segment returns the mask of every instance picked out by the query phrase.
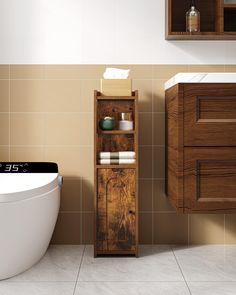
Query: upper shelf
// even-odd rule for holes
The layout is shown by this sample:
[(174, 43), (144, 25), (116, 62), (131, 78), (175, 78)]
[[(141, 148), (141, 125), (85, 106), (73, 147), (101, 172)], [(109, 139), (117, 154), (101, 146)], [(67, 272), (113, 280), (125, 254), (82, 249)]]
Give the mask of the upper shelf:
[(223, 0), (196, 0), (196, 6), (200, 13), (200, 28), (201, 32), (194, 33), (190, 33), (186, 32), (186, 12), (188, 11), (190, 4), (190, 0), (166, 0), (166, 39), (171, 40), (236, 40), (236, 1), (231, 3), (227, 2)]

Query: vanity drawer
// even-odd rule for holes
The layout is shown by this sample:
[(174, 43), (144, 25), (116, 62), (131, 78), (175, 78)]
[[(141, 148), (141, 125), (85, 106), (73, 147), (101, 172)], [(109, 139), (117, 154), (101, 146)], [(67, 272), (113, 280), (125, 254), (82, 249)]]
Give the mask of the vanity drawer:
[(190, 208), (192, 212), (197, 211), (209, 211), (213, 212), (216, 211), (221, 212), (224, 210), (235, 212), (236, 208), (236, 148), (232, 147), (204, 148), (194, 148), (186, 147), (184, 150), (184, 205), (187, 210)]
[(217, 84), (200, 84), (189, 84), (184, 86), (184, 146), (236, 146), (236, 85), (232, 84), (225, 84), (221, 83)]

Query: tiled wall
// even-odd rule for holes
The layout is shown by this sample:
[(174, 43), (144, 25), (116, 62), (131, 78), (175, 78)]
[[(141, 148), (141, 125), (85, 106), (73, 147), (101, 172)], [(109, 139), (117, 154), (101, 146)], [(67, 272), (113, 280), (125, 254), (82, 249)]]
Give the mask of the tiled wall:
[[(0, 161), (56, 161), (59, 165), (60, 171), (64, 177), (61, 206), (59, 217), (52, 243), (92, 243), (93, 233), (93, 89), (99, 89), (99, 82), (106, 65), (1, 65), (0, 73)], [(140, 219), (140, 243), (236, 243), (236, 215), (177, 215), (172, 209), (166, 200), (164, 193), (164, 82), (177, 72), (213, 71), (215, 72), (236, 71), (236, 66), (222, 65), (213, 66), (175, 65), (127, 65), (122, 67), (130, 68), (133, 81), (133, 89), (138, 89), (140, 97)]]

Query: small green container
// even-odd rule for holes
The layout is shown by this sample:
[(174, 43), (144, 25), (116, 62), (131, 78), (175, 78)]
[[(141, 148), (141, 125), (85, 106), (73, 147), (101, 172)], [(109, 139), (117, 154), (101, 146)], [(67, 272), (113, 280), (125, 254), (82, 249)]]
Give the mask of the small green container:
[(103, 130), (113, 130), (115, 126), (115, 122), (114, 118), (110, 117), (105, 117), (105, 118), (100, 120), (99, 123), (100, 128)]

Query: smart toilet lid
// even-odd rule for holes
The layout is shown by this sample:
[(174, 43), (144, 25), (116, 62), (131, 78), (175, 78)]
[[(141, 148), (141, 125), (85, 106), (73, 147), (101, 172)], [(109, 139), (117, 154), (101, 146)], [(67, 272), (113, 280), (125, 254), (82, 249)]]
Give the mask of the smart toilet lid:
[(19, 201), (27, 199), (41, 195), (46, 193), (54, 189), (58, 186), (58, 169), (56, 163), (20, 163), (0, 162), (0, 202), (8, 202)]

